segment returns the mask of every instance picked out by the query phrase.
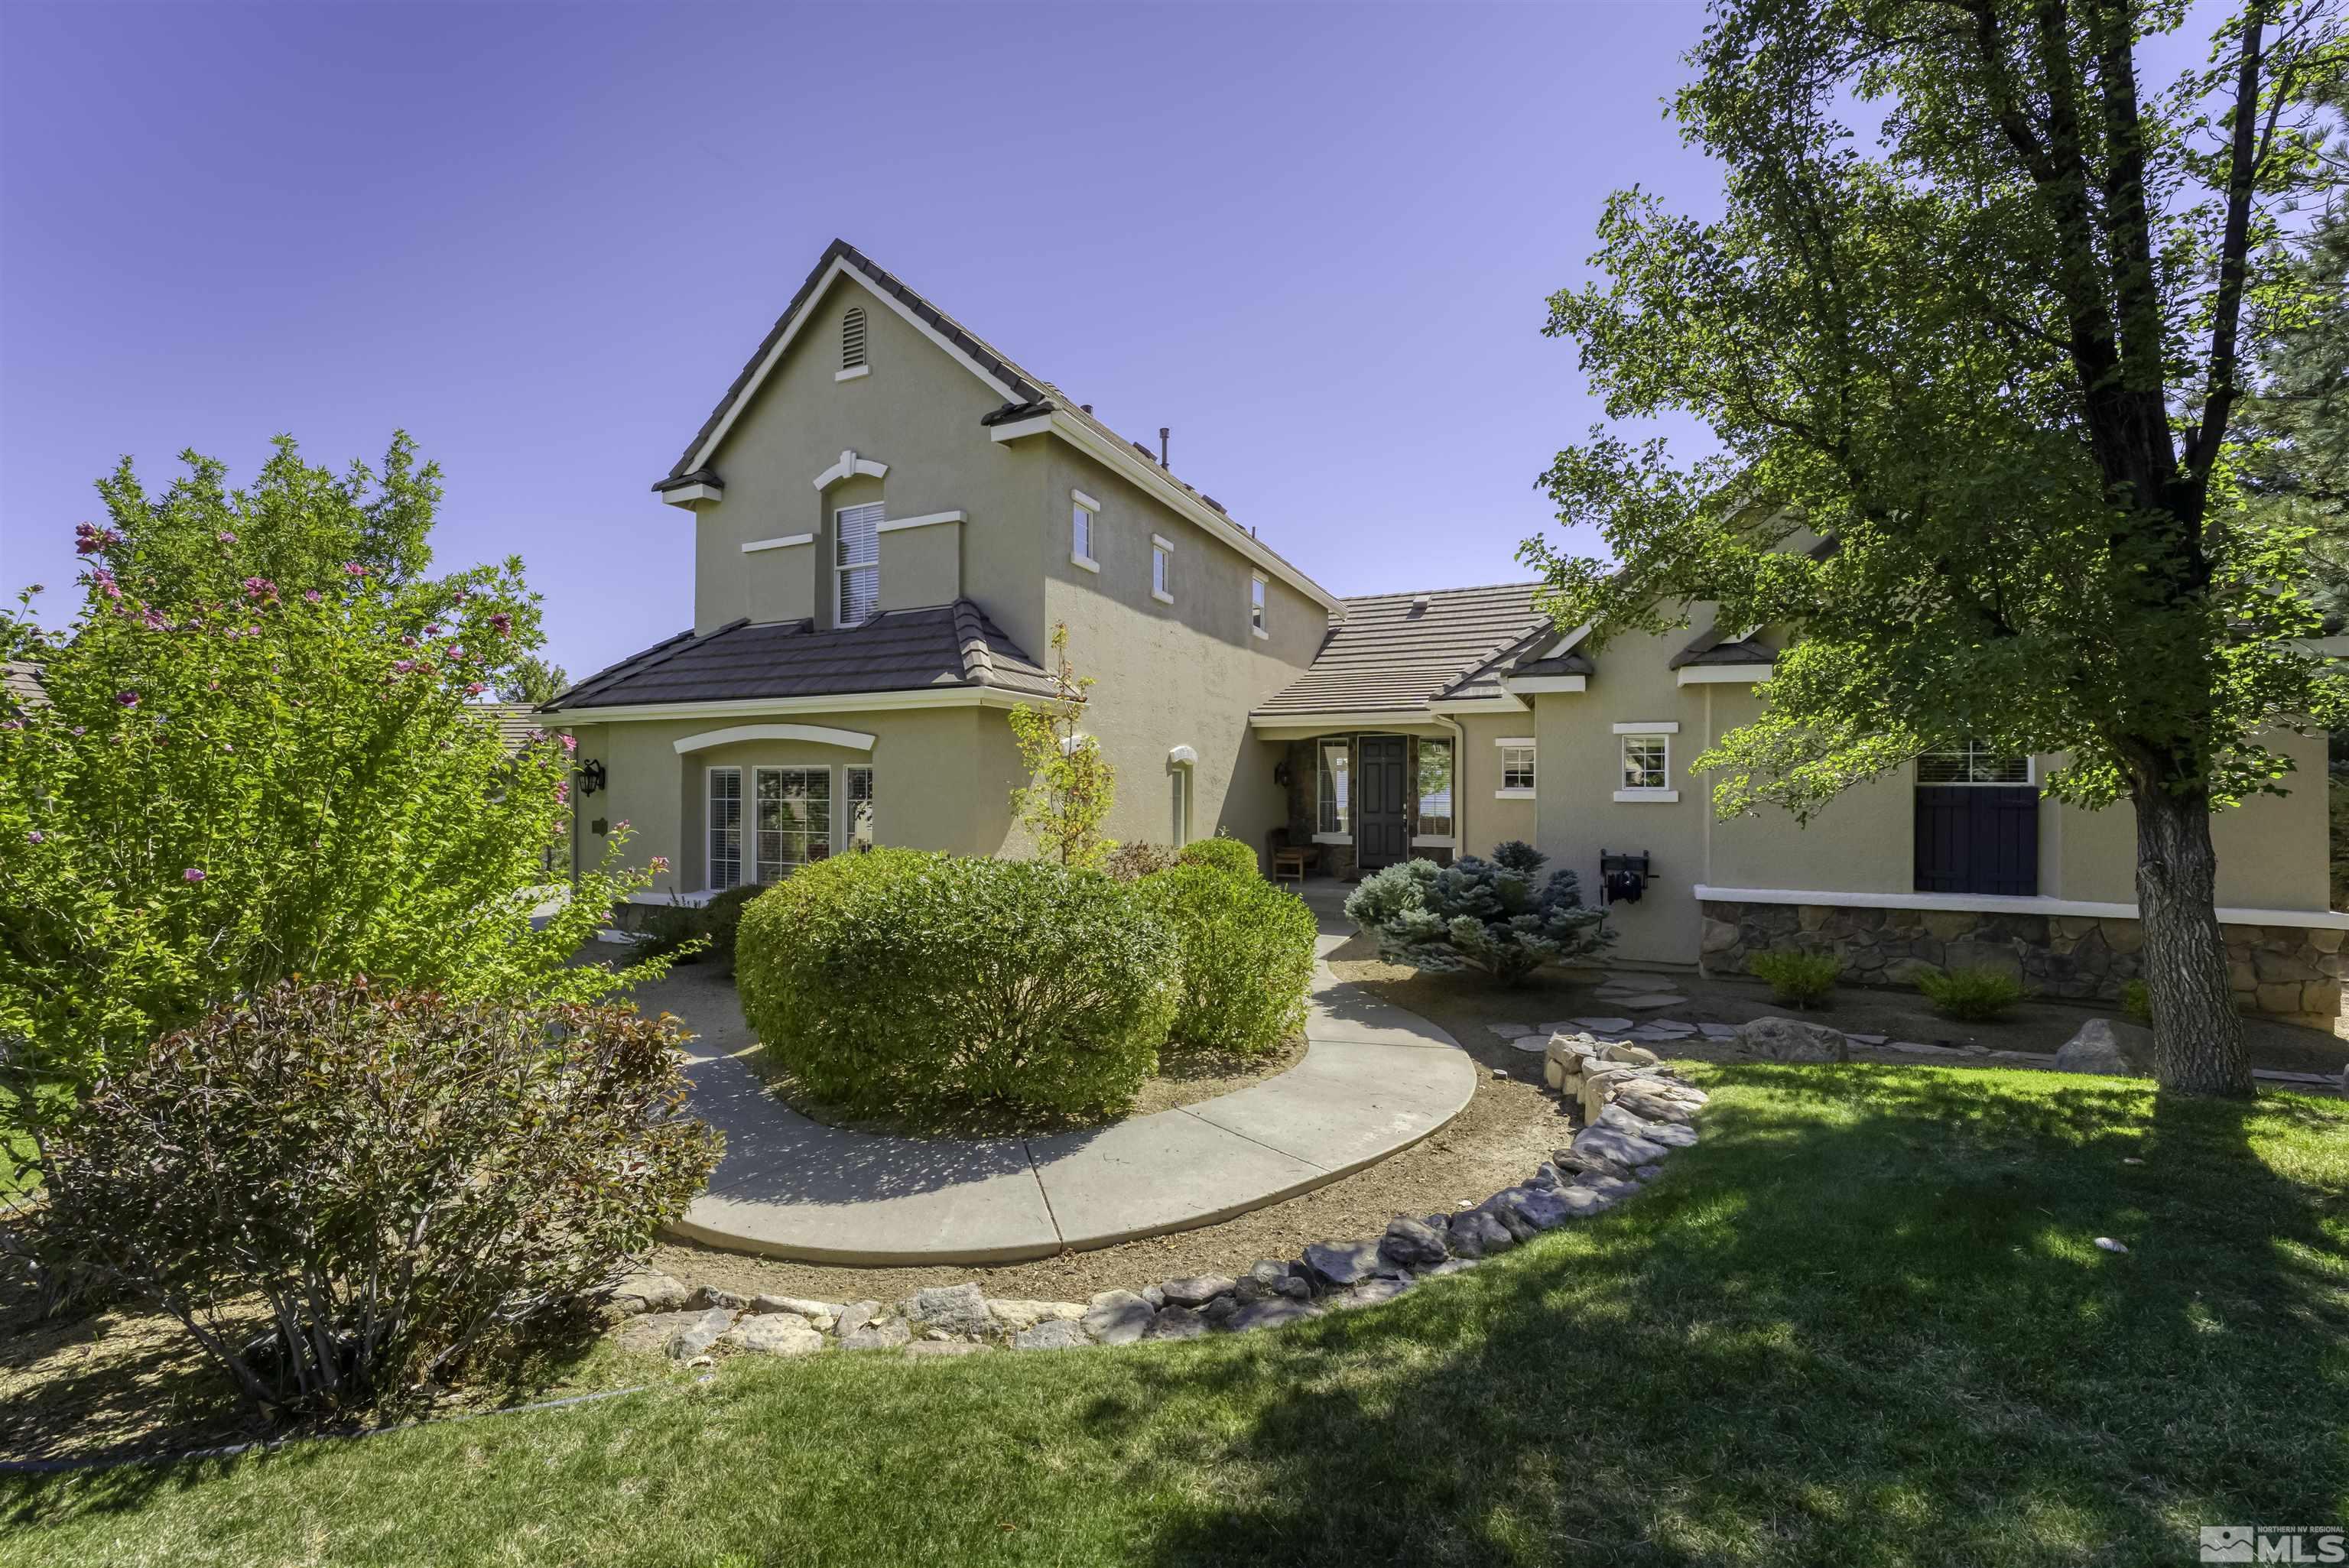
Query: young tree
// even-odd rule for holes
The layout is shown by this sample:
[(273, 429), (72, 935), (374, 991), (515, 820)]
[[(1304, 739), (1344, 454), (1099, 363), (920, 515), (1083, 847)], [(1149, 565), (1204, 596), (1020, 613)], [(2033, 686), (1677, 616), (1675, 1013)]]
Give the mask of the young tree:
[(563, 667), (533, 652), (517, 655), (492, 682), (492, 690), (499, 701), (542, 707), (567, 689), (571, 682)]
[(2339, 0), (2251, 0), (2220, 27), (2213, 67), (2149, 93), (2137, 67), (2147, 37), (2180, 25), (2180, 8), (2129, 0), (1722, 0), (1671, 108), (1686, 137), (1725, 167), (1726, 211), (1711, 222), (1676, 215), (1638, 191), (1615, 195), (1600, 225), (1602, 282), (1554, 296), (1548, 332), (1571, 338), (1616, 419), (1684, 409), (1709, 424), (1721, 450), (1693, 463), (1601, 434), (1560, 454), (1545, 480), (1565, 523), (1594, 525), (1618, 558), (1613, 567), (1526, 542), (1561, 623), (1659, 630), (1682, 621), (1687, 601), (1718, 600), (1722, 622), (1790, 627), (1763, 719), (1730, 735), (1695, 765), (1724, 771), (1715, 806), (1731, 812), (1775, 802), (1806, 816), (1839, 790), (1931, 748), (1974, 738), (2007, 750), (2068, 753), (2048, 792), (2085, 807), (2131, 801), (2160, 1082), (2192, 1093), (2248, 1095), (2251, 1083), (2215, 914), (2210, 813), (2256, 791), (2280, 791), (2291, 764), (2261, 734), (2332, 720), (2344, 696), (2313, 651), (2308, 532), (2245, 507), (2235, 417), (2259, 335), (2311, 304), (2289, 205), (2333, 183), (2322, 101), (2345, 70)]
[[(627, 983), (607, 969), (569, 963), (614, 901), (649, 880), (589, 873), (550, 918), (545, 852), (566, 830), (571, 763), (567, 740), (548, 736), (512, 756), (471, 701), (535, 620), (517, 561), (429, 582), (382, 575), (365, 560), (338, 563), (333, 580), (299, 587), (248, 569), (271, 533), (330, 537), (353, 505), (385, 502), (295, 463), (287, 443), (250, 491), (231, 493), (208, 481), (173, 487), (173, 570), (125, 580), (151, 562), (122, 530), (85, 529), (84, 605), (71, 628), (44, 637), (23, 614), (0, 614), (0, 637), (39, 660), (44, 699), (0, 717), (0, 1062), (12, 1084), (0, 1101), (28, 1120), (70, 1107), (78, 1088), (161, 1034), (294, 975), (436, 988), (452, 997), (585, 1001)], [(412, 490), (400, 506), (419, 542), (429, 522), (429, 500)], [(109, 500), (134, 492), (127, 468), (109, 482)], [(147, 581), (177, 585), (159, 603), (137, 591)], [(194, 556), (197, 538), (211, 538), (217, 561)]]
[(1065, 624), (1056, 624), (1050, 636), (1052, 697), (1039, 705), (1020, 704), (1008, 716), (1029, 782), (1011, 793), (1016, 820), (1033, 834), (1042, 855), (1073, 867), (1098, 868), (1117, 844), (1100, 835), (1100, 826), (1113, 802), (1115, 774), (1093, 738), (1081, 734), (1076, 727), (1085, 710), (1092, 677), (1078, 676), (1067, 655), (1068, 631)]

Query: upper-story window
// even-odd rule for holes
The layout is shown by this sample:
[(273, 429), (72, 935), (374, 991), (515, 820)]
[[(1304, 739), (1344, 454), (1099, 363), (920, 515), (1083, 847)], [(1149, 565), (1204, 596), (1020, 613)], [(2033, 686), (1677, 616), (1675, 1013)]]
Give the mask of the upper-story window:
[(1094, 547), (1094, 535), (1100, 502), (1081, 490), (1071, 490), (1071, 562), (1089, 571), (1099, 571)]
[(854, 626), (870, 618), (877, 611), (879, 570), (878, 556), (878, 528), (885, 514), (883, 502), (840, 509), (834, 514), (838, 587), (836, 624)]
[(844, 313), (842, 322), (841, 350), (841, 369), (851, 370), (867, 366), (867, 321), (865, 310), (860, 306), (852, 306)]
[(1172, 567), (1174, 545), (1163, 537), (1153, 535), (1152, 595), (1154, 600), (1170, 604), (1174, 603)]
[(1249, 613), (1251, 631), (1258, 637), (1268, 637), (1268, 583), (1262, 573), (1251, 575), (1249, 593)]
[(1960, 748), (1922, 754), (1918, 759), (1918, 783), (1926, 784), (2013, 785), (2032, 783), (2032, 760), (2028, 755), (2001, 753), (1979, 742), (1969, 742)]
[(1535, 740), (1530, 738), (1504, 738), (1497, 742), (1500, 757), (1500, 787), (1495, 792), (1497, 798), (1529, 798), (1535, 794), (1537, 778)]

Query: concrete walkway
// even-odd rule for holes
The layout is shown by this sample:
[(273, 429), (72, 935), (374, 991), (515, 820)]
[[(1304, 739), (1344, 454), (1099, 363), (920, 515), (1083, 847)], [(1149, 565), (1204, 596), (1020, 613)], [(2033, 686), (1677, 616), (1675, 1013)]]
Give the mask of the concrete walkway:
[(1337, 981), (1325, 958), (1351, 934), (1321, 897), (1316, 900), (1322, 928), (1303, 1060), (1293, 1069), (1226, 1096), (1090, 1130), (1034, 1139), (919, 1140), (877, 1136), (819, 1125), (772, 1099), (743, 1057), (726, 1053), (743, 1041), (737, 1030), (711, 1030), (714, 1053), (689, 1059), (694, 1109), (727, 1135), (727, 1154), (706, 1191), (671, 1229), (678, 1236), (722, 1248), (818, 1263), (868, 1265), (1002, 1263), (1043, 1257), (1215, 1222), (1324, 1185), (1409, 1147), (1450, 1121), (1468, 1104), (1478, 1077), (1475, 1063), (1450, 1036), (1423, 1018)]

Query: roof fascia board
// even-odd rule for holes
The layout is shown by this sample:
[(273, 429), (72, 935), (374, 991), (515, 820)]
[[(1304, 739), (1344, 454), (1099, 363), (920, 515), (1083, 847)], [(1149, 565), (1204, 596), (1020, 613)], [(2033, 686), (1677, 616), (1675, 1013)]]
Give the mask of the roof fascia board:
[(1528, 705), (1516, 696), (1505, 694), (1496, 697), (1455, 699), (1438, 701), (1432, 700), (1427, 705), (1429, 711), (1438, 714), (1492, 715), (1528, 711)]
[(728, 410), (723, 418), (686, 465), (688, 471), (705, 467), (720, 446), (741, 411), (749, 406), (835, 281), (843, 275), (852, 276), (871, 297), (886, 306), (941, 350), (1007, 400), (1018, 400), (1019, 394), (996, 377), (843, 255), (836, 257)]
[(679, 738), (673, 742), (673, 749), (680, 755), (739, 742), (757, 740), (797, 740), (870, 752), (876, 738), (869, 733), (830, 727), (787, 723), (774, 724), (753, 724), (723, 727)]
[(1686, 665), (1675, 671), (1676, 684), (1681, 686), (1714, 684), (1755, 684), (1772, 679), (1775, 665), (1739, 664), (1735, 665)]
[(547, 717), (571, 726), (616, 721), (643, 721), (685, 718), (750, 717), (785, 714), (868, 712), (971, 706), (1010, 707), (1040, 699), (992, 686), (958, 686), (904, 691), (657, 704), (618, 705), (546, 710)]
[(1261, 735), (1276, 738), (1309, 738), (1327, 733), (1423, 731), (1441, 735), (1448, 732), (1440, 719), (1424, 708), (1355, 712), (1307, 712), (1251, 715), (1249, 727)]
[(1579, 693), (1587, 690), (1588, 676), (1578, 675), (1513, 677), (1503, 681), (1504, 689), (1514, 695), (1568, 693)]

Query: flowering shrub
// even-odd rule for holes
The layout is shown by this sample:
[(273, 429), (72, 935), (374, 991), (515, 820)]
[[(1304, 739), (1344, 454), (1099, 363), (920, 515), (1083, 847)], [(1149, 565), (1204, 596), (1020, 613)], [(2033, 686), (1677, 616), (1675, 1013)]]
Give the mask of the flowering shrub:
[(1499, 846), (1492, 861), (1464, 856), (1448, 868), (1418, 860), (1389, 867), (1366, 879), (1344, 905), (1347, 917), (1377, 941), (1382, 957), (1428, 972), (1480, 971), (1508, 985), (1517, 983), (1543, 965), (1593, 954), (1612, 941), (1602, 910), (1583, 907), (1575, 873), (1560, 869), (1537, 890), (1533, 880), (1547, 857), (1516, 841)]
[(884, 849), (803, 866), (744, 908), (737, 946), (737, 973), (744, 1013), (774, 1066), (793, 1075), (812, 1094), (854, 1112), (948, 1107), (979, 1099), (1064, 1112), (1123, 1107), (1153, 1070), (1180, 996), (1179, 958), (1168, 928), (1108, 876), (1042, 861), (1016, 861)]
[(1169, 1037), (1187, 1046), (1251, 1053), (1268, 1050), (1302, 1026), (1315, 965), (1316, 919), (1301, 899), (1249, 872), (1244, 876), (1216, 865), (1192, 863), (1174, 867), (1133, 883), (1132, 895), (1175, 931), (1181, 956), (1182, 999)]
[[(49, 1145), (60, 1182), (36, 1218), (47, 1253), (175, 1316), (254, 1402), (270, 1414), (349, 1411), (444, 1375), (494, 1330), (574, 1305), (609, 1284), (705, 1182), (721, 1150), (717, 1133), (678, 1114), (685, 1095), (673, 1026), (619, 1006), (458, 1001), (353, 984), (282, 985), (160, 1041), (95, 1082)], [(265, 1331), (253, 1337), (254, 1299), (267, 1307)]]
[(534, 996), (583, 1001), (638, 977), (568, 963), (612, 904), (645, 881), (587, 871), (574, 897), (534, 931), (532, 915), (568, 881), (568, 750), (547, 737), (510, 756), (489, 718), (471, 704), (491, 669), (536, 641), (536, 610), (516, 560), (428, 582), (415, 575), (438, 487), (395, 453), (379, 483), (362, 468), (346, 479), (303, 466), (285, 445), (250, 490), (228, 492), (210, 462), (151, 501), (124, 469), (104, 486), (114, 522), (82, 527), (84, 605), (70, 629), (45, 637), (23, 613), (0, 614), (0, 644), (40, 662), (47, 702), (0, 717), (0, 1055), (17, 1091), (0, 1095), (20, 1116), (70, 1101), (72, 1091), (162, 1034), (289, 976), (350, 976), (441, 991), (457, 999)]

